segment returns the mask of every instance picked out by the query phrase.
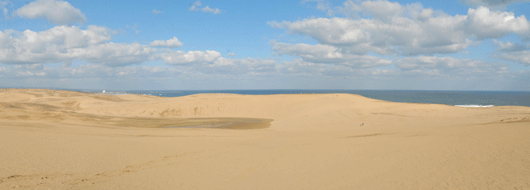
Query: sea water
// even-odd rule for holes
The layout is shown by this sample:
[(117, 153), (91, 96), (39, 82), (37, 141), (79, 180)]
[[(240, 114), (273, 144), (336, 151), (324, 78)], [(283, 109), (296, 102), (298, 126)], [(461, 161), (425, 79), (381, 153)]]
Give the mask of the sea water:
[(374, 99), (396, 102), (419, 103), (438, 104), (442, 104), (466, 107), (481, 107), (504, 106), (510, 105), (519, 106), (525, 106), (530, 107), (530, 92), (524, 91), (434, 91), (412, 90), (130, 90), (132, 91), (124, 91), (129, 94), (141, 94), (165, 97), (175, 97), (207, 93), (223, 93), (249, 95), (261, 95), (284, 94), (322, 94), (337, 93), (356, 94)]

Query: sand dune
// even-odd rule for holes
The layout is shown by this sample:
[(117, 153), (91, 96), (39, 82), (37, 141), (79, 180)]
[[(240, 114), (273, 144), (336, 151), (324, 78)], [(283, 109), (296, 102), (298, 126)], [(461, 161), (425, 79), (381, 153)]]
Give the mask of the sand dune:
[(530, 189), (530, 107), (505, 106), (482, 108), (470, 108), (441, 105), (398, 103), (370, 99), (358, 95), (342, 94), (253, 95), (207, 94), (170, 98), (136, 95), (121, 95), (117, 96), (67, 91), (32, 89), (0, 89), (0, 189), (20, 188), (25, 189)]

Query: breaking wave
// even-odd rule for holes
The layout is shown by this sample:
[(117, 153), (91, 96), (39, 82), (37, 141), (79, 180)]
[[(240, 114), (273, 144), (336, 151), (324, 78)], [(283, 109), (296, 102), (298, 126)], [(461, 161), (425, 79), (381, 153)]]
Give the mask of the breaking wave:
[(454, 106), (463, 107), (478, 107), (476, 108), (481, 107), (492, 107), (495, 105), (456, 105)]

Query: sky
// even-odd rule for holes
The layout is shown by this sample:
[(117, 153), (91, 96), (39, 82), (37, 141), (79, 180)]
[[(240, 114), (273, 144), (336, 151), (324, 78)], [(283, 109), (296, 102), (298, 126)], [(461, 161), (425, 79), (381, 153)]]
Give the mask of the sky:
[(376, 89), (399, 90), (493, 90), (530, 91), (530, 23), (527, 17), (530, 13), (530, 0), (470, 0), (422, 1), (353, 0), (249, 1), (243, 0), (211, 1), (163, 0), (143, 1), (133, 0), (93, 1), (69, 0), (0, 0), (0, 87), (126, 90), (209, 90), (232, 89)]

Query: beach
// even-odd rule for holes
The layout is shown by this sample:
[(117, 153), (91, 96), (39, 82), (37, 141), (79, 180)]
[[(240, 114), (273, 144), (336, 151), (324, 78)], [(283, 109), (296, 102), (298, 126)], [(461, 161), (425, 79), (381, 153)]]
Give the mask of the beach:
[(465, 107), (435, 104), (399, 103), (377, 100), (350, 94), (302, 94), (268, 95), (201, 94), (173, 98), (131, 94), (117, 95), (41, 89), (1, 89), (0, 97), (0, 189), (530, 189), (530, 107), (517, 106)]

